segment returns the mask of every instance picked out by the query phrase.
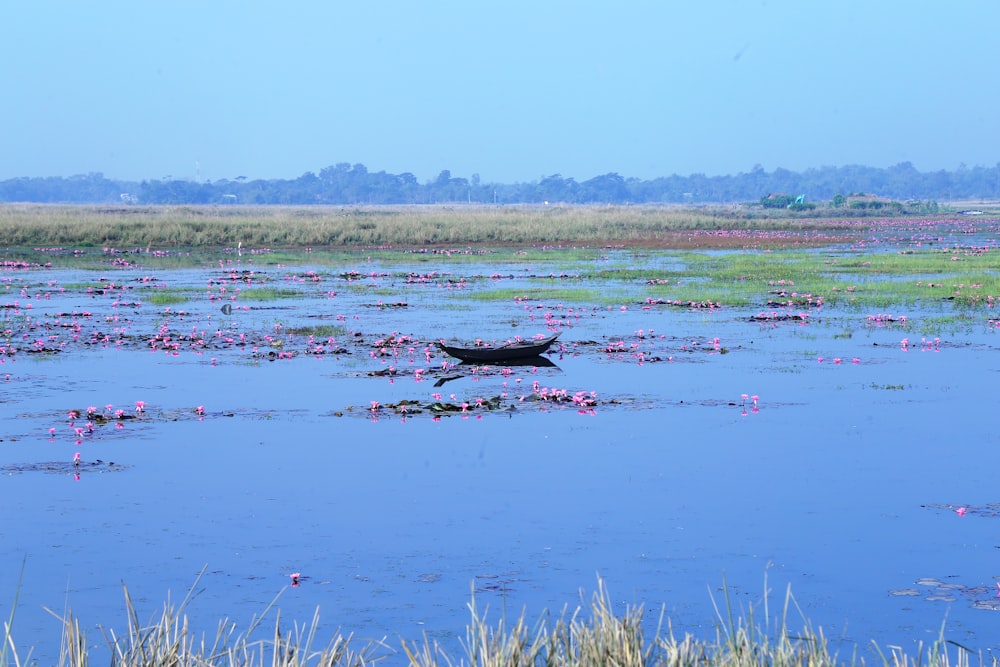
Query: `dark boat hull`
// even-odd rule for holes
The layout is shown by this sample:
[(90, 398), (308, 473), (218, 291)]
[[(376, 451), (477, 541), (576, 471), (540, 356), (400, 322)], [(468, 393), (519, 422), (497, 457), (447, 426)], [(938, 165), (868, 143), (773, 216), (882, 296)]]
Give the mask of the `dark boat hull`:
[(481, 347), (465, 348), (445, 345), (439, 342), (438, 347), (448, 354), (466, 362), (488, 362), (495, 363), (528, 359), (539, 356), (548, 350), (558, 337), (558, 333), (546, 338), (533, 340), (527, 340), (496, 347)]

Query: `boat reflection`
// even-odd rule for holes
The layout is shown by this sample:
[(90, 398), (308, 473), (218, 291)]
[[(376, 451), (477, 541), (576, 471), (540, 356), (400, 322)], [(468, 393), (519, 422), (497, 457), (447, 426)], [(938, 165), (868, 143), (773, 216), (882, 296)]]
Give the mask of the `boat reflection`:
[(486, 364), (482, 363), (464, 361), (456, 365), (449, 367), (449, 374), (438, 378), (433, 387), (440, 387), (450, 381), (468, 377), (473, 374), (481, 374), (483, 369), (493, 367), (522, 367), (551, 368), (559, 371), (563, 370), (557, 364), (548, 357), (540, 356), (526, 358), (497, 361)]

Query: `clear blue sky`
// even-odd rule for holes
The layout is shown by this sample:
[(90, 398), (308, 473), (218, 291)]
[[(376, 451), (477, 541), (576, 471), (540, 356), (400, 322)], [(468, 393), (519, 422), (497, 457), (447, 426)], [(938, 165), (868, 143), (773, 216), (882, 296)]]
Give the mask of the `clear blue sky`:
[(9, 0), (0, 6), (0, 179), (102, 172), (110, 178), (292, 178), (339, 162), (364, 163), (370, 171), (411, 172), (424, 182), (447, 168), (456, 177), (479, 173), (483, 181), (531, 181), (555, 173), (581, 180), (612, 171), (631, 177), (748, 172), (758, 163), (767, 171), (859, 164), (881, 168), (909, 160), (921, 172), (1000, 163), (1000, 4), (996, 0), (843, 2), (794, 0), (687, 2), (677, 0), (601, 2), (540, 0), (503, 2), (290, 0), (104, 1)]

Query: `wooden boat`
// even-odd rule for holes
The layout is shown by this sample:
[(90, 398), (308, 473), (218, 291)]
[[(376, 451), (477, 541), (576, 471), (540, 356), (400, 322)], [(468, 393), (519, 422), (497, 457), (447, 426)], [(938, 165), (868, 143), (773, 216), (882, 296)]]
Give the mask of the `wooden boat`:
[(465, 362), (489, 362), (493, 363), (513, 361), (527, 359), (541, 355), (553, 344), (560, 334), (557, 333), (547, 337), (538, 339), (527, 339), (510, 342), (496, 347), (482, 346), (467, 348), (450, 346), (438, 341), (437, 346), (446, 353)]

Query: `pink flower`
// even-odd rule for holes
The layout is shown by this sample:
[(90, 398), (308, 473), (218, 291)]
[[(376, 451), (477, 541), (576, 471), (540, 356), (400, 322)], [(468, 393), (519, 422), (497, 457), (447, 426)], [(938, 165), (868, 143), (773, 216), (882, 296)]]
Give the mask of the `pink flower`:
[(960, 516), (964, 516), (967, 512), (967, 508), (963, 506), (958, 508), (954, 511)]

